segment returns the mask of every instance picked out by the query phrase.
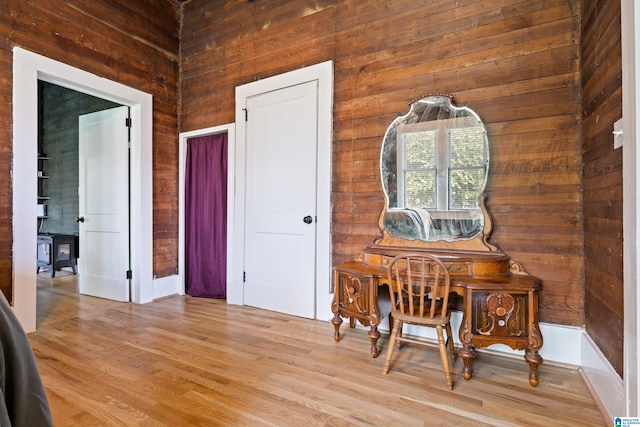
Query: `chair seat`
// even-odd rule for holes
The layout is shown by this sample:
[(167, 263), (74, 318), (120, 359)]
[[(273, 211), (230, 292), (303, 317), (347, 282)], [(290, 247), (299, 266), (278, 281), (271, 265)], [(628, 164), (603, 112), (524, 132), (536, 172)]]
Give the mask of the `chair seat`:
[[(424, 311), (425, 315), (421, 316), (418, 314), (411, 315), (408, 308), (409, 304), (406, 300), (404, 301), (405, 307), (405, 311), (396, 311), (392, 312), (394, 318), (402, 319), (405, 323), (409, 323), (418, 325), (422, 324), (427, 325), (444, 325), (450, 322), (450, 310), (445, 311), (444, 315), (442, 315), (442, 301), (440, 300), (436, 301), (436, 306), (435, 313), (440, 314), (433, 317), (429, 317), (428, 314), (431, 308), (431, 301), (427, 299), (424, 303)], [(420, 300), (416, 298), (414, 305), (420, 305)]]
[(428, 318), (417, 316), (413, 316), (405, 314), (399, 314), (393, 313), (393, 318), (402, 320), (404, 323), (418, 325), (427, 325), (432, 326), (441, 325), (443, 326), (450, 322), (450, 313), (446, 316), (440, 316), (432, 318)]

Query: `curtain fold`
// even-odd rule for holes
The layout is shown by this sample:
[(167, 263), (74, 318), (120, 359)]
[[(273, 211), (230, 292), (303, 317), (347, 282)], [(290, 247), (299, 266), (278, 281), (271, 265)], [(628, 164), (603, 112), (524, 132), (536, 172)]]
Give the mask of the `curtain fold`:
[(185, 270), (186, 292), (194, 297), (226, 298), (226, 288), (227, 196), (227, 133), (211, 135), (187, 139), (187, 146), (185, 176)]

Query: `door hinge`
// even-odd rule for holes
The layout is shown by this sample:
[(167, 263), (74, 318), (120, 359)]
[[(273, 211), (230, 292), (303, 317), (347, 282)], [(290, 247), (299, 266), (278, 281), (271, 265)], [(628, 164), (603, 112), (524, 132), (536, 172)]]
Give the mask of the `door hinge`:
[(132, 270), (127, 270), (126, 273), (126, 279), (132, 279)]
[(245, 112), (245, 122), (249, 121), (248, 120), (248, 109), (246, 108), (241, 109)]
[(128, 148), (131, 149), (131, 137), (132, 121), (131, 117), (127, 117), (126, 119), (125, 117), (125, 126), (127, 127), (128, 133), (127, 137), (128, 139)]
[(246, 282), (246, 272), (243, 272), (243, 282)]

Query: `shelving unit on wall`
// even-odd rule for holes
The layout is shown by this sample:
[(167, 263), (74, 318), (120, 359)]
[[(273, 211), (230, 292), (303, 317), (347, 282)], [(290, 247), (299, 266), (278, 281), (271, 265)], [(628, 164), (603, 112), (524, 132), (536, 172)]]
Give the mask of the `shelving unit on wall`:
[(43, 154), (42, 151), (38, 155), (38, 188), (37, 201), (38, 205), (37, 214), (38, 222), (36, 275), (42, 268), (50, 270), (50, 277), (55, 278), (56, 272), (66, 267), (70, 267), (75, 275), (76, 273), (78, 237), (73, 235), (67, 234), (53, 233), (46, 229), (45, 225), (48, 218), (48, 206), (47, 201), (50, 200), (51, 188), (46, 187), (50, 181), (50, 177), (47, 173), (47, 162), (51, 158)]
[(37, 198), (38, 208), (37, 212), (38, 222), (38, 233), (42, 233), (45, 232), (45, 222), (48, 217), (47, 214), (47, 202), (50, 198), (47, 194), (47, 182), (50, 178), (46, 173), (46, 161), (50, 159), (47, 155), (39, 154), (38, 157), (38, 194)]

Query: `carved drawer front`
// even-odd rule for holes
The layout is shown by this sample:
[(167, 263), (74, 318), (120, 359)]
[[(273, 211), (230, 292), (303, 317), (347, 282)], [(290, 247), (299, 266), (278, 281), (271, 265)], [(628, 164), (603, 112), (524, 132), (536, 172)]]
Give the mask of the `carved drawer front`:
[(471, 268), (470, 263), (466, 262), (444, 262), (451, 275), (467, 275), (471, 274)]
[(528, 324), (528, 294), (518, 294), (494, 292), (495, 293), (474, 292), (472, 299), (472, 316), (471, 333), (474, 335), (498, 337), (526, 337), (529, 335)]
[(339, 306), (352, 312), (367, 315), (370, 313), (369, 297), (370, 287), (370, 278), (365, 276), (353, 275), (348, 273), (340, 272), (338, 275), (338, 287), (337, 292), (339, 292)]

